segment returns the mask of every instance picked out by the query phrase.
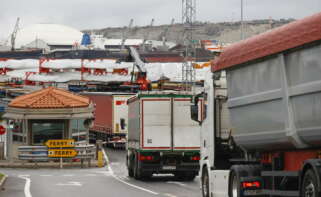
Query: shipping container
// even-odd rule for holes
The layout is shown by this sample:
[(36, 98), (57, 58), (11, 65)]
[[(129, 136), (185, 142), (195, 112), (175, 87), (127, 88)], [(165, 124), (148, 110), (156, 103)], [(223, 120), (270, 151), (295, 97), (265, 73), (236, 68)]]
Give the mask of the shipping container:
[(106, 92), (87, 92), (81, 94), (90, 98), (90, 99), (95, 105), (95, 109), (94, 114), (95, 118), (93, 126), (90, 129), (90, 135), (91, 141), (99, 140), (103, 140), (109, 145), (116, 148), (119, 147), (124, 148), (126, 143), (126, 138), (128, 130), (128, 109), (127, 100), (133, 96), (133, 94), (112, 93)]

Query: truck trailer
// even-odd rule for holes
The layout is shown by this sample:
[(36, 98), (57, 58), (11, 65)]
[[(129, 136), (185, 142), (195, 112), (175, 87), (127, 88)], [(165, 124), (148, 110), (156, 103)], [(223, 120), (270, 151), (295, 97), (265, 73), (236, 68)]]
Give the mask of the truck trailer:
[(116, 148), (125, 148), (127, 140), (126, 140), (128, 129), (128, 111), (127, 100), (135, 94), (127, 93), (120, 93), (98, 92), (85, 92), (81, 94), (89, 97), (91, 101), (95, 104), (95, 109), (94, 113), (95, 119), (93, 125), (90, 129), (90, 139), (95, 141), (96, 140), (102, 140), (108, 144), (106, 145)]
[(161, 174), (174, 174), (178, 179), (185, 180), (193, 180), (198, 173), (199, 169), (200, 134), (199, 125), (190, 118), (190, 108), (192, 95), (188, 93), (162, 92), (143, 92), (138, 94), (134, 97), (128, 100), (129, 114), (128, 140), (127, 155), (127, 161), (128, 175), (137, 179), (147, 178), (152, 176), (154, 173)]
[[(191, 110), (192, 119), (201, 124), (201, 152), (200, 169), (202, 193), (203, 197), (225, 197), (260, 196), (288, 196), (321, 197), (321, 13), (320, 13), (239, 42), (226, 48), (221, 55), (212, 61), (212, 71), (206, 79), (203, 93), (195, 96)], [(204, 98), (205, 112), (203, 118), (199, 117), (199, 98)]]

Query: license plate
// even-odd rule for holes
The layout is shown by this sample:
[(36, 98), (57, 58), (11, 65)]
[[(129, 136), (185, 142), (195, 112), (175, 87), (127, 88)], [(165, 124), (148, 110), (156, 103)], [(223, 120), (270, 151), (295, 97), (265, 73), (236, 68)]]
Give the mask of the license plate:
[(163, 166), (163, 170), (176, 170), (176, 166)]
[(246, 195), (251, 196), (260, 194), (262, 191), (260, 190), (246, 190), (245, 192), (244, 190), (244, 195)]

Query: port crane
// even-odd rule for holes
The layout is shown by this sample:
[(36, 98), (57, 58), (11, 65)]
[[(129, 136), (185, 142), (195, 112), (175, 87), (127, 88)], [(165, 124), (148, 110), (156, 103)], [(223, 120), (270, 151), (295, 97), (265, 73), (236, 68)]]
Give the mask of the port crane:
[[(146, 47), (145, 46), (146, 42), (149, 37), (150, 31), (146, 31), (145, 35), (144, 33), (143, 41), (141, 45), (142, 45), (144, 49), (144, 51)], [(156, 20), (152, 19), (150, 25), (146, 27), (149, 28), (153, 27), (154, 23), (154, 21)]]
[(173, 26), (175, 21), (174, 17), (171, 21), (171, 24), (168, 26), (166, 28), (162, 33), (161, 36), (162, 34), (162, 40), (164, 48), (166, 46), (167, 36), (169, 31)]
[(125, 42), (127, 38), (131, 28), (132, 28), (133, 24), (133, 21), (135, 20), (131, 19), (129, 24), (127, 28), (125, 26), (122, 33), (121, 50), (122, 49), (124, 49)]
[(11, 35), (11, 50), (14, 51), (15, 49), (15, 42), (17, 34), (19, 28), (19, 24), (20, 18), (18, 17), (16, 21), (14, 29)]
[[(150, 81), (147, 80), (147, 71), (145, 67), (145, 63), (141, 60), (140, 56), (136, 48), (134, 47), (129, 47), (129, 51), (134, 61), (133, 70), (131, 74), (131, 85), (138, 85), (140, 88), (140, 90), (148, 90)], [(134, 72), (135, 66), (138, 70), (138, 72), (136, 73)], [(135, 77), (135, 82), (134, 79), (134, 75)]]

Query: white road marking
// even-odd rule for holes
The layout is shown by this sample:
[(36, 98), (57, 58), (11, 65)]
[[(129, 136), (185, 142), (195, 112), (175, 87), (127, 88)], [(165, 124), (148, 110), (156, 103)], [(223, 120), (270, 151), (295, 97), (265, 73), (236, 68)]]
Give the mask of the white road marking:
[(98, 176), (95, 174), (87, 174), (83, 176), (89, 176), (93, 177), (94, 176)]
[(172, 197), (177, 197), (175, 195), (168, 193), (164, 193), (165, 196)]
[(39, 175), (42, 177), (50, 177), (54, 175), (52, 175)]
[(58, 183), (55, 185), (60, 186), (81, 186), (83, 185), (79, 182), (68, 182), (66, 183)]
[(113, 175), (114, 174), (112, 168), (110, 167), (110, 163), (106, 153), (104, 149), (102, 149), (103, 154), (106, 161), (108, 171)]
[(103, 174), (107, 176), (111, 176), (112, 173), (108, 171), (96, 171), (95, 173)]
[(26, 181), (26, 183), (24, 189), (25, 197), (32, 197), (30, 190), (31, 180), (30, 178), (27, 178), (31, 175), (19, 175), (18, 177), (22, 179), (25, 179)]
[(117, 176), (114, 173), (111, 167), (110, 168), (110, 163), (108, 158), (104, 149), (103, 150), (103, 154), (107, 164), (107, 167), (111, 174), (111, 176), (120, 182), (121, 182), (127, 185), (140, 190), (150, 193), (154, 195), (158, 195), (159, 194), (155, 192), (133, 184), (127, 182), (121, 179)]
[(148, 189), (146, 189), (142, 187), (129, 183), (121, 179), (114, 175), (113, 176), (114, 178), (119, 181), (127, 185), (140, 190), (150, 193), (154, 195), (158, 195), (159, 194), (155, 192)]
[(18, 175), (18, 177), (21, 177), (19, 178), (24, 177), (30, 177), (30, 175), (26, 174), (24, 175)]
[(66, 175), (61, 175), (65, 177), (71, 177), (75, 175), (69, 174), (64, 174)]
[(120, 179), (125, 180), (130, 180), (130, 178), (126, 176), (118, 176)]
[(175, 184), (183, 187), (187, 187), (187, 185), (183, 183), (179, 182), (171, 181), (167, 181), (167, 183), (171, 184)]

